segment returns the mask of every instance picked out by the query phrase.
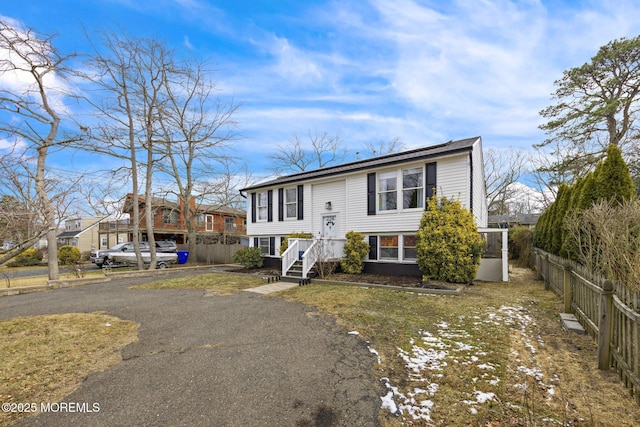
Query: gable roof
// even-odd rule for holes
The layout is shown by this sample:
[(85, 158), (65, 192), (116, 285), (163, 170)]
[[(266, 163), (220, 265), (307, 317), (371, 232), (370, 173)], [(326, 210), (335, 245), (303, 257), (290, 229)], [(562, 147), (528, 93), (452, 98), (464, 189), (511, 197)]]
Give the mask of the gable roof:
[(431, 158), (444, 155), (453, 154), (461, 152), (471, 151), (474, 143), (480, 138), (479, 136), (455, 141), (452, 140), (442, 144), (424, 147), (377, 157), (309, 171), (305, 171), (280, 177), (241, 189), (240, 192), (259, 189), (272, 186), (292, 183), (313, 178), (318, 178), (338, 174), (386, 166), (404, 162)]

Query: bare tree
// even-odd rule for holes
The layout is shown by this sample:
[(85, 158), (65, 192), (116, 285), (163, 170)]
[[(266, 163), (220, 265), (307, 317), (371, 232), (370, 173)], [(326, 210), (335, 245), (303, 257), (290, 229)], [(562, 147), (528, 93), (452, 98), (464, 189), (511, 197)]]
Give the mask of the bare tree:
[(489, 212), (493, 214), (508, 214), (508, 201), (516, 195), (517, 189), (514, 185), (526, 170), (527, 156), (523, 150), (511, 148), (503, 149), (490, 148), (483, 150), (484, 162), (487, 203)]
[(21, 29), (5, 21), (0, 21), (0, 75), (22, 81), (20, 85), (0, 89), (0, 108), (4, 113), (6, 120), (0, 123), (0, 134), (5, 140), (13, 142), (15, 149), (26, 143), (26, 151), (34, 153), (35, 167), (33, 174), (33, 184), (43, 226), (46, 230), (49, 280), (56, 280), (59, 276), (57, 253), (57, 222), (55, 206), (51, 198), (46, 163), (50, 150), (82, 139), (76, 134), (67, 134), (61, 127), (62, 117), (67, 112), (63, 102), (69, 93), (65, 91), (66, 80), (72, 72), (67, 65), (75, 55), (63, 55), (53, 46), (53, 36), (35, 34), (31, 29)]
[(139, 247), (141, 217), (140, 212), (140, 168), (144, 169), (144, 206), (147, 235), (150, 244), (151, 258), (150, 268), (156, 268), (155, 242), (153, 228), (153, 173), (157, 155), (156, 148), (162, 137), (160, 119), (166, 100), (166, 93), (163, 75), (164, 71), (173, 67), (172, 52), (161, 43), (152, 39), (141, 39), (122, 37), (112, 33), (103, 36), (104, 49), (96, 48), (90, 63), (93, 74), (85, 75), (89, 80), (98, 86), (99, 90), (91, 103), (97, 112), (97, 120), (90, 131), (90, 142), (85, 148), (126, 161), (132, 184), (132, 237), (138, 262), (138, 266), (141, 270), (144, 266)]
[[(199, 182), (205, 181), (212, 175), (216, 175), (216, 166), (229, 168), (229, 160), (222, 150), (228, 143), (236, 138), (235, 128), (238, 123), (232, 118), (239, 106), (232, 101), (224, 103), (215, 95), (216, 85), (210, 78), (211, 73), (202, 62), (189, 62), (162, 69), (162, 78), (167, 97), (159, 118), (165, 140), (161, 146), (166, 166), (161, 169), (171, 176), (177, 187), (177, 195), (183, 206), (181, 213), (187, 228), (189, 251), (195, 254), (196, 236), (196, 218), (199, 212), (193, 197), (206, 198), (213, 191), (218, 194), (218, 185), (197, 187)], [(190, 257), (194, 262), (196, 257)], [(220, 185), (226, 182), (221, 180)]]
[[(394, 153), (402, 151), (406, 149), (406, 145), (404, 143), (398, 136), (388, 141), (380, 141), (376, 143), (370, 142), (365, 143), (366, 150), (370, 153), (371, 156), (380, 156)], [(359, 157), (360, 153), (356, 153), (357, 157)]]
[(338, 135), (332, 136), (325, 132), (320, 134), (309, 131), (308, 136), (308, 144), (306, 144), (300, 136), (296, 134), (293, 138), (286, 143), (276, 145), (276, 152), (269, 157), (272, 161), (273, 166), (269, 169), (278, 175), (315, 169), (319, 169), (342, 162), (346, 158), (347, 151)]

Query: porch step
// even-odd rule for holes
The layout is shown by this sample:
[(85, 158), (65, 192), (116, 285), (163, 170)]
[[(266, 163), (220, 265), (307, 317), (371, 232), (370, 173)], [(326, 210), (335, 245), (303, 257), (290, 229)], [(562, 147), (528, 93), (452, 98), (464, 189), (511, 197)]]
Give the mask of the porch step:
[(561, 321), (564, 329), (583, 335), (586, 333), (584, 328), (582, 326), (578, 321), (574, 314), (568, 313), (560, 313)]
[[(296, 278), (302, 278), (303, 274), (303, 264), (301, 260), (297, 260), (289, 269), (286, 274), (286, 276)], [(315, 267), (314, 267), (310, 270), (309, 275), (310, 277), (314, 277), (316, 274)]]

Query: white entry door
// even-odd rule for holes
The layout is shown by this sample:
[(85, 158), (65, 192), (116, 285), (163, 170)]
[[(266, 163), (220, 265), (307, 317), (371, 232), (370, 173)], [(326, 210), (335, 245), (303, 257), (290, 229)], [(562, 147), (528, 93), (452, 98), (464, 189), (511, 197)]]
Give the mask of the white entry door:
[(337, 214), (322, 214), (322, 238), (336, 238), (338, 235), (338, 218)]

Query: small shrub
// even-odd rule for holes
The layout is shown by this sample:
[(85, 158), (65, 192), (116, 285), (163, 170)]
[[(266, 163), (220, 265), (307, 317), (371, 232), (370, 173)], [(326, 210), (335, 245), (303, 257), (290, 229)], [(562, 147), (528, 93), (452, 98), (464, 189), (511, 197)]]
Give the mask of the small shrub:
[(349, 274), (361, 274), (364, 267), (364, 260), (369, 251), (369, 244), (364, 239), (364, 234), (359, 232), (350, 231), (346, 233), (347, 241), (344, 246), (344, 253), (345, 255), (341, 261), (340, 265), (343, 272)]
[(34, 266), (40, 265), (43, 258), (43, 252), (32, 248), (29, 249), (27, 249), (15, 257), (13, 261), (7, 264), (9, 267), (13, 267)]
[(288, 248), (288, 242), (290, 238), (310, 239), (314, 237), (311, 233), (301, 232), (293, 232), (285, 237), (282, 242), (281, 246), (279, 248), (279, 254), (282, 255)]
[(425, 280), (440, 280), (455, 283), (470, 283), (475, 277), (479, 265), (484, 243), (479, 233), (472, 214), (462, 206), (460, 202), (442, 197), (433, 197), (428, 200), (428, 208), (423, 214), (417, 234), (416, 250), (417, 254), (417, 263), (424, 276)]
[(259, 268), (263, 266), (263, 259), (261, 253), (261, 249), (258, 247), (247, 247), (239, 250), (234, 254), (233, 258), (234, 262), (238, 263), (248, 269)]
[(81, 257), (81, 252), (77, 247), (73, 246), (66, 245), (59, 248), (58, 253), (58, 259), (62, 265), (72, 265), (80, 261)]

